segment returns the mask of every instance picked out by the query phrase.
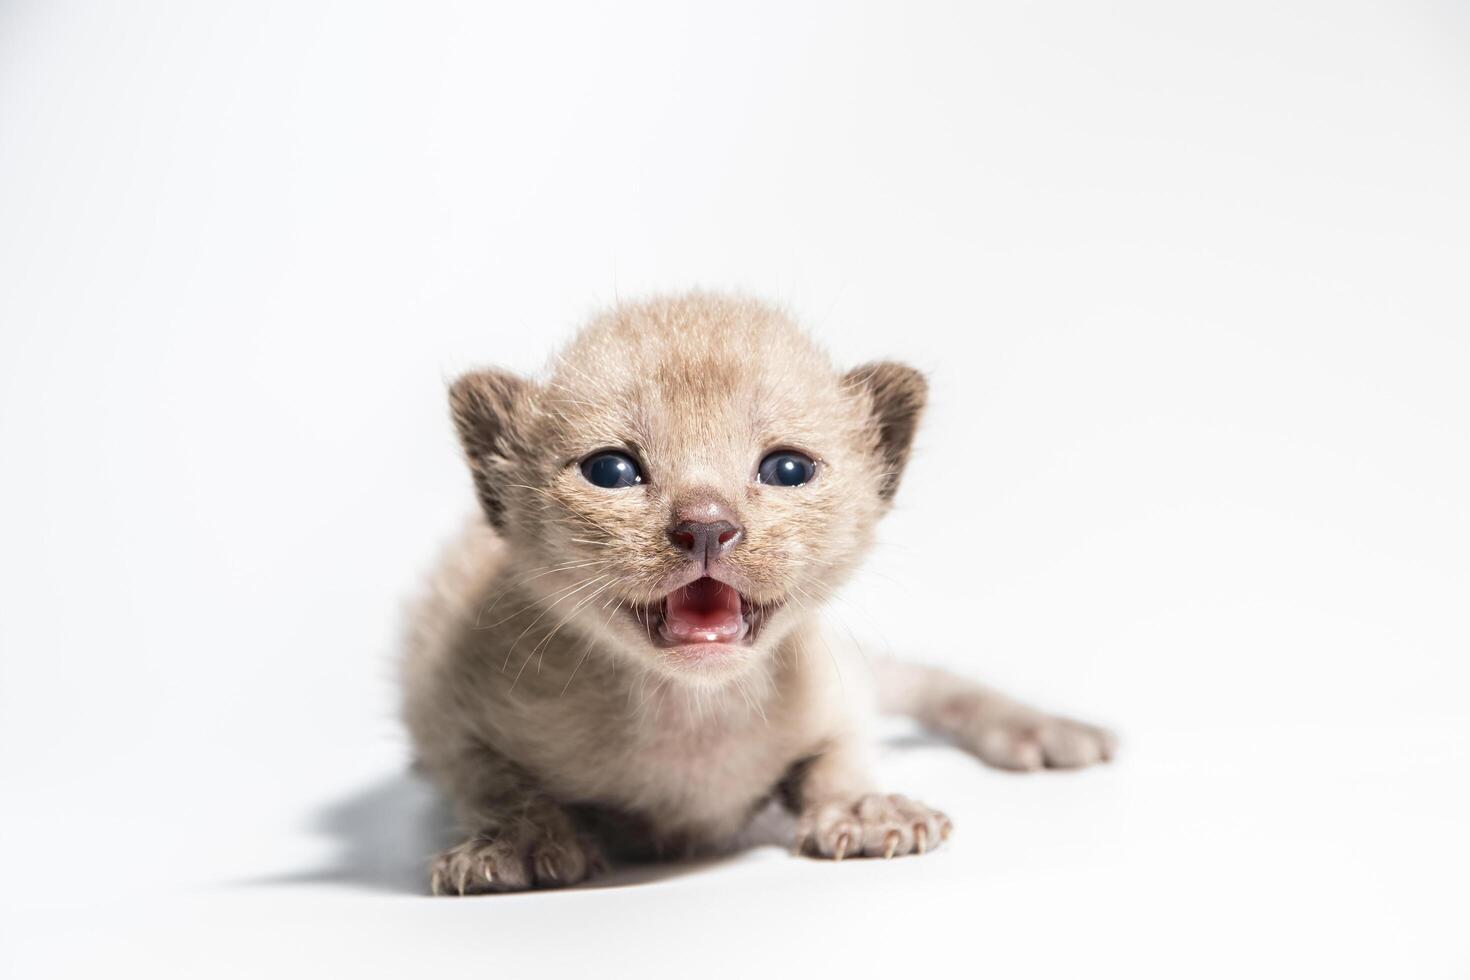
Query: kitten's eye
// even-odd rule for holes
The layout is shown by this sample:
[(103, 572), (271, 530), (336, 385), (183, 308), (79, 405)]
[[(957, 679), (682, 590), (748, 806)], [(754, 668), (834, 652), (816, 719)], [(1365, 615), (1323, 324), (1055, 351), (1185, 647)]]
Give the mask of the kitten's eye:
[(797, 486), (809, 482), (815, 475), (816, 463), (805, 455), (791, 450), (784, 450), (771, 453), (762, 460), (758, 472), (759, 483), (785, 486)]
[(642, 475), (635, 461), (625, 453), (613, 451), (603, 451), (590, 456), (581, 462), (580, 467), (582, 473), (589, 482), (599, 487), (610, 489), (620, 489), (643, 483)]

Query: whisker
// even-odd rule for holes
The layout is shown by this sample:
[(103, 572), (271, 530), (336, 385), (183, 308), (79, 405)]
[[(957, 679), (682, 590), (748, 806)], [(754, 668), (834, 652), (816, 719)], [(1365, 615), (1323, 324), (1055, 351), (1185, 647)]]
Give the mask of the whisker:
[[(558, 697), (565, 695), (578, 671), (590, 654), (597, 638), (595, 633), (588, 641), (584, 647), (580, 657), (573, 669)], [(604, 631), (618, 611), (620, 603), (612, 606), (607, 617), (603, 623)], [(614, 602), (617, 597), (613, 596)]]
[[(563, 595), (545, 609), (518, 635), (509, 648), (503, 670), (508, 669), (510, 658), (516, 647), (524, 636), (533, 628), (556, 606), (580, 590), (600, 580), (608, 577), (605, 573), (586, 581), (571, 591)], [(517, 678), (520, 676), (518, 671)]]
[(585, 597), (579, 600), (569, 612), (558, 622), (556, 626), (534, 646), (528, 658), (535, 657), (540, 652), (542, 657), (538, 661), (537, 671), (539, 675), (544, 659), (544, 652), (551, 640), (561, 628), (573, 619), (580, 610), (609, 588), (618, 584), (619, 580), (614, 578), (600, 586)]
[(482, 608), (477, 615), (475, 629), (490, 628), (481, 625), (482, 616), (493, 611), (503, 597), (513, 590), (534, 580), (562, 571), (571, 571), (589, 567), (611, 564), (611, 560), (593, 560), (595, 561), (573, 562), (550, 566), (544, 566), (533, 570), (538, 574), (532, 574), (512, 582), (496, 594), (489, 606)]
[(589, 581), (589, 579), (581, 579), (572, 585), (555, 590), (545, 597), (535, 598), (531, 602), (505, 617), (485, 626), (477, 626), (476, 629), (491, 629), (514, 619), (529, 610), (535, 608), (548, 598), (559, 595)]
[(556, 503), (583, 520), (614, 538), (618, 537), (617, 533), (585, 514), (565, 500), (556, 496), (542, 488), (523, 484), (504, 484), (508, 487), (530, 490)]

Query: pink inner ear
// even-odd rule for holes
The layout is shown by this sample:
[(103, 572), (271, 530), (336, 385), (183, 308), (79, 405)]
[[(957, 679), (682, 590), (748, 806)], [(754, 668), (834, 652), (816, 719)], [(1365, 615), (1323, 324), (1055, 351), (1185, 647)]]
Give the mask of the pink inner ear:
[(739, 592), (728, 585), (706, 577), (673, 592), (666, 599), (664, 623), (667, 632), (676, 638), (697, 641), (716, 642), (726, 638), (738, 636), (743, 630), (744, 624), (741, 612), (741, 598)]

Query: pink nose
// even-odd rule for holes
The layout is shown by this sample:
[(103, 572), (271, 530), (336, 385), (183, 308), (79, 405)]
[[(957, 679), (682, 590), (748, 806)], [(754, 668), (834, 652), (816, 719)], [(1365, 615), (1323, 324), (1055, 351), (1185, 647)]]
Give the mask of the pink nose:
[(730, 507), (715, 497), (704, 497), (684, 504), (678, 508), (675, 522), (668, 529), (669, 538), (676, 548), (694, 560), (707, 563), (727, 553), (737, 545), (743, 536), (743, 531)]
[(675, 546), (697, 561), (709, 561), (726, 553), (735, 546), (743, 535), (743, 529), (727, 521), (709, 523), (695, 522), (681, 522), (670, 528), (669, 535)]

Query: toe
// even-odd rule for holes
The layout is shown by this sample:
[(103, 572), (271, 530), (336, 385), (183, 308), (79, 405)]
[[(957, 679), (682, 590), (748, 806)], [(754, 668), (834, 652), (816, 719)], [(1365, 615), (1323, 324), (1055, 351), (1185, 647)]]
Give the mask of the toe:
[(1076, 726), (1065, 723), (1054, 723), (1043, 728), (1039, 735), (1039, 740), (1044, 751), (1046, 764), (1053, 768), (1076, 768), (1093, 764), (1101, 760), (1100, 746), (1092, 734)]
[(1040, 770), (1045, 765), (1045, 753), (1034, 729), (1000, 725), (987, 729), (979, 738), (978, 753), (982, 759), (998, 767), (1022, 771)]

